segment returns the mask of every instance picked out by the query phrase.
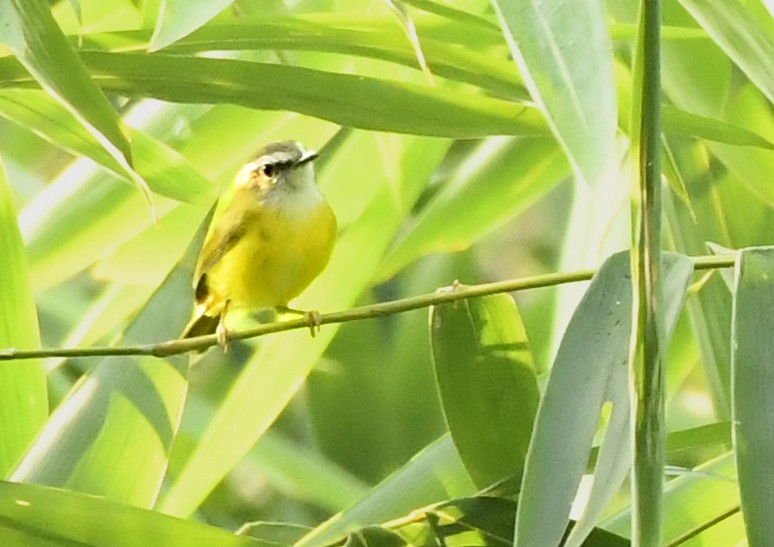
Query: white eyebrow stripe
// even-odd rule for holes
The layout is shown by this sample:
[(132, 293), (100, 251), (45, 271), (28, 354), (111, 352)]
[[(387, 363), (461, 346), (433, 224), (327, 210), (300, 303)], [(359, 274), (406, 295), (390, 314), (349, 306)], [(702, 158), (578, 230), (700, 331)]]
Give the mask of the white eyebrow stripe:
[(275, 164), (286, 164), (284, 163), (292, 164), (296, 162), (295, 156), (291, 154), (282, 152), (272, 152), (274, 153), (262, 155), (254, 161), (258, 166), (263, 165), (270, 163)]

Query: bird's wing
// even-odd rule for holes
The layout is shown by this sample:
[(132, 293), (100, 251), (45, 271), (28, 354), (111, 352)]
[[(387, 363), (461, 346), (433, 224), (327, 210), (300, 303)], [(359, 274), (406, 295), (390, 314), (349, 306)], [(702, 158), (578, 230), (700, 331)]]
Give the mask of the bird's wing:
[(235, 195), (235, 201), (223, 213), (217, 223), (215, 228), (203, 245), (198, 261), (193, 280), (195, 288), (199, 283), (201, 278), (230, 251), (234, 248), (236, 244), (240, 241), (248, 230), (249, 222), (254, 216), (255, 212), (239, 206)]

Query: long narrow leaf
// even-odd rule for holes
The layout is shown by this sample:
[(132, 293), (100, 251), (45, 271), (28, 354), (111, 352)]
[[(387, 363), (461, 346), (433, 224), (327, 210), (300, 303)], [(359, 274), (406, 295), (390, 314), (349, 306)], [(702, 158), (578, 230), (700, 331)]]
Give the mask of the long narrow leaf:
[(488, 297), (431, 307), (430, 322), (434, 368), (448, 426), (461, 457), (475, 483), (481, 488), (509, 478), (520, 479), (540, 395), (533, 361), (523, 324), (516, 305), (509, 295), (493, 295)]
[[(595, 472), (594, 489), (599, 489), (599, 495), (595, 494), (582, 530), (587, 533), (626, 475), (627, 465), (620, 466), (621, 460), (628, 461), (628, 430), (629, 404), (626, 363), (628, 354), (631, 320), (631, 288), (628, 253), (623, 252), (612, 256), (603, 264), (570, 321), (556, 357), (539, 411), (527, 460), (516, 524), (516, 545), (534, 547), (556, 545), (566, 528), (572, 502), (587, 464), (602, 405), (609, 400), (613, 405), (613, 412)], [(676, 255), (664, 255), (665, 269), (670, 280), (670, 308), (665, 310), (667, 330), (673, 328), (680, 310), (682, 297), (687, 287), (692, 265), (687, 258)], [(576, 543), (584, 538), (579, 530), (573, 539)]]
[[(664, 493), (664, 540), (666, 545), (690, 545), (691, 539), (698, 544), (715, 545), (737, 545), (743, 538), (742, 526), (724, 526), (739, 513), (739, 491), (736, 481), (733, 452), (728, 452), (695, 468), (696, 473), (689, 474), (673, 479), (667, 483)], [(613, 532), (626, 535), (631, 534), (631, 508), (628, 508), (603, 522), (604, 528)], [(712, 527), (727, 528), (726, 541), (711, 541), (703, 542), (704, 534), (711, 531)]]
[[(432, 252), (457, 251), (468, 247), (515, 216), (548, 192), (571, 173), (560, 149), (552, 139), (516, 139), (494, 138), (483, 142), (451, 176), (449, 180), (417, 214), (415, 219), (398, 238), (382, 265), (380, 276), (386, 280), (412, 261)], [(452, 224), (450, 218), (456, 219)]]
[[(0, 339), (0, 347), (36, 347), (40, 344), (36, 311), (28, 276), (26, 255), (19, 231), (13, 199), (3, 165), (0, 160), (0, 258)], [(48, 414), (48, 405), (45, 374), (40, 361), (36, 360), (31, 362), (10, 362), (0, 366), (0, 464), (0, 477), (5, 477), (41, 428)]]
[[(314, 116), (358, 128), (436, 136), (464, 138), (500, 134), (523, 135), (545, 135), (548, 131), (541, 115), (533, 108), (479, 95), (355, 75), (333, 73), (297, 67), (233, 60), (153, 54), (122, 54), (83, 52), (82, 58), (91, 71), (94, 79), (104, 90), (134, 97), (152, 97), (169, 101), (212, 104), (231, 103), (260, 109), (289, 110)], [(32, 81), (7, 59), (0, 67), (0, 81), (5, 85), (30, 86)]]
[(124, 504), (117, 503), (98, 497), (52, 488), (35, 485), (0, 482), (0, 543), (4, 545), (20, 545), (42, 547), (87, 545), (98, 546), (144, 547), (151, 544), (172, 547), (263, 547), (270, 545), (250, 538), (236, 536), (222, 529), (191, 521), (184, 521)]
[(680, 0), (681, 4), (690, 12), (707, 32), (729, 56), (747, 75), (767, 97), (770, 103), (774, 103), (774, 37), (767, 33), (755, 19), (747, 7), (737, 0), (727, 0), (723, 2), (716, 2), (705, 0)]
[(150, 45), (150, 50), (154, 51), (160, 49), (197, 29), (231, 4), (234, 0), (162, 0), (161, 9)]
[[(142, 507), (150, 507), (154, 503), (166, 471), (171, 446), (177, 430), (187, 389), (187, 360), (185, 356), (175, 356), (167, 361), (153, 358), (114, 357), (102, 360), (57, 409), (30, 450), (12, 475), (12, 480), (62, 487), (100, 495)], [(174, 269), (128, 328), (122, 340), (126, 345), (175, 338), (181, 331), (190, 314), (193, 297), (190, 283), (196, 258), (209, 223), (207, 218), (190, 246), (180, 267)]]
[[(115, 158), (107, 153), (92, 136), (79, 125), (72, 114), (45, 94), (36, 90), (5, 89), (0, 91), (0, 115), (13, 121), (21, 126), (29, 129), (56, 145), (70, 152), (90, 158), (119, 177), (126, 177), (123, 167), (116, 162)], [(177, 153), (139, 130), (130, 129), (134, 146), (135, 169), (147, 182), (151, 191), (185, 202), (200, 205), (211, 203), (216, 194), (214, 186)]]
[(774, 305), (774, 248), (761, 248), (744, 249), (738, 254), (735, 279), (732, 333), (733, 408), (734, 442), (743, 514), (750, 545), (766, 544), (774, 535), (774, 522), (769, 509), (774, 506), (774, 476), (769, 469), (774, 455), (774, 439), (771, 433), (771, 425), (774, 420), (774, 373), (770, 365), (774, 347), (774, 338), (770, 335), (774, 327), (774, 317), (771, 312)]
[(297, 543), (297, 547), (327, 544), (359, 528), (397, 518), (415, 508), (452, 497), (470, 495), (475, 492), (475, 487), (468, 476), (450, 437), (445, 435), (422, 450), (404, 466), (395, 472), (375, 487), (362, 499), (344, 511), (335, 515), (310, 532)]
[(594, 184), (609, 158), (614, 156), (617, 112), (610, 40), (601, 1), (588, 0), (555, 4), (547, 2), (504, 2), (492, 0), (513, 56), (532, 96), (544, 113), (555, 135), (564, 148), (577, 175), (590, 184)]
[(72, 48), (51, 14), (48, 4), (43, 0), (3, 0), (0, 4), (0, 42), (7, 44), (25, 68), (46, 91), (68, 108), (83, 126), (90, 132), (142, 190), (150, 202), (150, 195), (146, 183), (133, 171), (131, 146), (117, 114), (101, 90), (95, 85), (82, 61)]
[[(630, 469), (631, 417), (628, 406), (628, 376), (619, 370), (611, 378), (606, 390), (614, 406), (594, 470), (594, 477), (589, 498), (576, 524), (566, 542), (564, 547), (573, 547), (582, 545), (588, 533), (597, 526), (607, 507), (616, 494)], [(681, 312), (693, 269), (691, 262), (683, 255), (665, 254), (663, 258), (663, 279), (661, 300), (666, 304), (663, 313), (664, 328), (663, 337), (666, 344), (671, 338)]]

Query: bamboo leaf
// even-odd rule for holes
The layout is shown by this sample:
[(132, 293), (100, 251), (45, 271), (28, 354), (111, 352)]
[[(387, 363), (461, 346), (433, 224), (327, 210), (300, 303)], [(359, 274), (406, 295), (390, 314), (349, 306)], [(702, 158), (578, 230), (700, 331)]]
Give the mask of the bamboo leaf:
[(704, 0), (681, 0), (681, 3), (726, 53), (745, 73), (767, 97), (770, 103), (774, 103), (774, 38), (766, 33), (761, 23), (757, 22), (747, 7), (737, 0), (729, 0), (722, 2), (715, 2)]
[[(36, 308), (29, 282), (26, 255), (17, 223), (13, 199), (2, 161), (0, 161), (0, 258), (0, 347), (40, 347)], [(0, 367), (0, 443), (0, 477), (5, 477), (41, 428), (47, 418), (48, 404), (45, 374), (40, 360), (29, 362), (9, 362)]]
[(70, 110), (75, 117), (97, 140), (141, 189), (152, 205), (150, 194), (146, 184), (133, 170), (131, 146), (115, 111), (103, 93), (93, 82), (87, 69), (72, 48), (53, 18), (47, 3), (43, 0), (3, 0), (0, 4), (0, 18), (4, 23), (0, 28), (0, 40), (10, 48), (29, 74), (53, 97)]
[[(631, 321), (631, 285), (627, 252), (611, 255), (599, 270), (570, 321), (558, 351), (538, 414), (527, 460), (516, 524), (516, 545), (535, 546), (556, 545), (566, 528), (571, 505), (587, 463), (603, 403), (610, 401), (614, 407), (595, 471), (592, 501), (582, 520), (583, 524), (572, 540), (577, 546), (589, 529), (595, 526), (604, 508), (618, 489), (628, 470), (629, 403), (627, 367)], [(685, 256), (664, 255), (665, 291), (664, 301), (671, 304), (665, 312), (666, 335), (674, 328), (693, 266)]]
[(747, 248), (739, 252), (736, 264), (732, 329), (732, 349), (734, 446), (736, 450), (736, 460), (742, 508), (748, 540), (753, 545), (766, 543), (774, 534), (774, 526), (769, 509), (774, 505), (774, 480), (770, 471), (770, 463), (774, 457), (774, 440), (771, 434), (771, 424), (774, 419), (774, 403), (771, 396), (774, 385), (774, 376), (769, 365), (774, 346), (771, 335), (773, 324), (771, 311), (774, 304), (774, 253), (771, 247)]
[[(449, 181), (426, 204), (396, 241), (381, 267), (380, 277), (386, 280), (412, 261), (432, 252), (447, 252), (465, 249), (516, 215), (553, 188), (569, 174), (569, 167), (555, 141), (547, 139), (494, 139), (483, 142), (451, 176)], [(448, 219), (456, 219), (452, 224)]]
[[(166, 472), (171, 445), (178, 428), (187, 389), (187, 360), (184, 355), (167, 359), (120, 357), (104, 359), (74, 388), (69, 396), (56, 410), (11, 477), (15, 481), (57, 486), (99, 495), (141, 507), (152, 507)], [(127, 329), (122, 339), (123, 344), (149, 343), (177, 337), (190, 315), (190, 303), (193, 299), (190, 281), (198, 252), (209, 224), (208, 217), (192, 242), (181, 265), (173, 270)]]
[(0, 482), (0, 543), (7, 545), (20, 545), (42, 547), (85, 545), (119, 545), (123, 547), (143, 547), (150, 543), (174, 547), (257, 547), (273, 545), (233, 534), (222, 529), (192, 521), (184, 521), (150, 511), (111, 501), (104, 498), (63, 490), (35, 485)]
[[(50, 142), (72, 153), (89, 158), (117, 176), (126, 178), (125, 170), (93, 137), (78, 124), (72, 114), (47, 95), (37, 90), (3, 89), (0, 93), (0, 115), (34, 132)], [(216, 195), (214, 186), (175, 151), (138, 130), (130, 129), (134, 148), (135, 169), (147, 182), (150, 190), (177, 200), (198, 205), (210, 204)]]
[[(424, 135), (466, 138), (495, 134), (528, 135), (545, 135), (547, 131), (544, 121), (536, 109), (488, 97), (394, 81), (347, 74), (338, 74), (304, 68), (235, 60), (153, 54), (123, 54), (84, 52), (82, 58), (91, 71), (95, 81), (107, 91), (133, 97), (149, 97), (176, 102), (219, 104), (228, 103), (260, 109), (295, 111), (357, 128)], [(0, 83), (29, 86), (31, 80), (9, 62), (0, 65)]]
[[(735, 522), (739, 516), (739, 489), (736, 483), (733, 452), (728, 452), (695, 468), (696, 473), (687, 474), (671, 480), (666, 484), (664, 492), (664, 540), (666, 545), (679, 545), (688, 544), (692, 541), (709, 545), (736, 545), (745, 539), (743, 526), (737, 526)], [(629, 535), (631, 528), (631, 509), (627, 508), (602, 522), (605, 529), (618, 534)], [(713, 535), (713, 528), (719, 528), (718, 535)]]
[(577, 176), (591, 185), (595, 183), (608, 159), (614, 156), (616, 127), (616, 100), (610, 40), (601, 2), (590, 0), (562, 3), (557, 5), (541, 2), (503, 2), (491, 0), (509, 47), (531, 94), (545, 116), (554, 134), (564, 149)]
[(669, 105), (663, 105), (663, 118), (664, 130), (668, 133), (686, 135), (701, 138), (712, 141), (740, 146), (749, 146), (774, 150), (774, 143), (762, 136), (737, 125), (732, 124), (725, 121), (697, 115), (681, 110)]
[[(474, 497), (455, 499), (414, 510), (407, 516), (379, 526), (369, 526), (352, 532), (345, 538), (330, 546), (389, 547), (433, 547), (439, 545), (456, 545), (490, 547), (507, 547), (512, 545), (513, 528), (512, 524), (517, 504), (512, 500), (486, 495), (480, 495)], [(600, 529), (595, 529), (589, 537), (585, 547), (626, 547), (631, 543), (624, 538)]]
[(503, 294), (431, 307), (430, 322), (434, 368), (449, 430), (468, 471), (479, 489), (512, 477), (518, 479), (522, 473), (537, 406), (540, 398), (534, 365), (521, 317), (511, 296)]
[(150, 46), (150, 51), (155, 51), (164, 47), (189, 34), (206, 23), (231, 4), (234, 0), (162, 0), (160, 14), (157, 20)]
[(368, 492), (366, 496), (347, 509), (333, 516), (311, 531), (298, 542), (295, 546), (325, 545), (364, 526), (372, 525), (397, 518), (417, 507), (459, 496), (472, 495), (475, 489), (449, 436), (445, 435), (419, 452), (405, 465), (393, 473)]

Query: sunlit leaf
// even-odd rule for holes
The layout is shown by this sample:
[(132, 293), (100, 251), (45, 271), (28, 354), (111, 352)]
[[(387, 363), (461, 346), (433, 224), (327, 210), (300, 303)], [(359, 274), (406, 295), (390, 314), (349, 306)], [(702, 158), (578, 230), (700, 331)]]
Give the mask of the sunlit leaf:
[(157, 20), (150, 47), (151, 51), (160, 49), (197, 29), (231, 4), (234, 0), (162, 0), (161, 5), (161, 13)]
[[(0, 262), (0, 348), (34, 348), (40, 345), (36, 309), (28, 278), (27, 261), (16, 218), (16, 212), (3, 164), (0, 157), (0, 254), (3, 258)], [(44, 423), (48, 413), (45, 375), (40, 361), (34, 360), (30, 362), (11, 362), (0, 365), (0, 443), (0, 478), (7, 475)]]
[[(583, 525), (572, 536), (573, 545), (579, 545), (585, 534), (593, 528), (628, 472), (630, 461), (629, 436), (628, 361), (631, 318), (631, 287), (628, 251), (611, 256), (596, 275), (568, 326), (557, 354), (539, 411), (528, 456), (516, 526), (516, 544), (527, 546), (555, 545), (566, 527), (571, 505), (586, 466), (603, 404), (609, 400), (613, 407), (595, 471), (592, 499), (582, 518)], [(669, 302), (665, 323), (668, 336), (674, 327), (692, 269), (692, 263), (683, 256), (664, 255), (665, 302)]]
[(362, 499), (344, 511), (335, 515), (311, 531), (297, 543), (298, 547), (327, 544), (361, 527), (397, 518), (417, 507), (458, 496), (471, 495), (476, 491), (466, 471), (449, 436), (444, 436), (421, 451), (405, 465), (376, 486)]
[[(693, 538), (701, 542), (705, 536), (713, 533), (713, 528), (722, 528), (724, 523), (739, 515), (739, 492), (735, 477), (734, 457), (732, 453), (726, 453), (696, 468), (697, 473), (684, 475), (667, 482), (664, 491), (664, 541), (668, 544), (678, 545)], [(631, 528), (631, 509), (626, 509), (602, 522), (604, 528), (612, 532), (628, 536)], [(732, 525), (730, 529), (726, 528), (721, 537), (716, 537), (717, 543), (707, 540), (709, 545), (735, 545), (745, 537), (743, 526)]]
[[(84, 129), (76, 121), (74, 116), (47, 95), (36, 90), (0, 89), (0, 114), (20, 125), (28, 128), (52, 143), (68, 151), (91, 159), (120, 177), (126, 176), (123, 167)], [(211, 203), (215, 196), (215, 188), (176, 152), (138, 130), (130, 129), (134, 150), (135, 169), (147, 182), (152, 191), (181, 201), (201, 205)]]
[(8, 45), (28, 73), (50, 94), (70, 110), (75, 117), (98, 141), (124, 170), (128, 177), (141, 187), (150, 201), (146, 183), (133, 171), (131, 146), (116, 112), (100, 89), (94, 84), (87, 69), (73, 49), (51, 15), (48, 4), (42, 0), (4, 0), (0, 5), (0, 18), (4, 23), (0, 28), (0, 41)]
[(174, 547), (236, 547), (265, 546), (269, 544), (234, 535), (222, 529), (191, 521), (184, 521), (150, 511), (111, 501), (104, 498), (54, 488), (0, 481), (0, 542), (6, 545), (46, 546), (83, 545), (119, 545), (123, 547), (142, 547), (151, 543)]
[[(95, 80), (106, 91), (134, 97), (152, 97), (169, 101), (213, 104), (228, 103), (263, 109), (295, 111), (358, 128), (436, 136), (472, 138), (478, 136), (502, 134), (523, 135), (546, 135), (547, 129), (542, 117), (536, 109), (506, 101), (444, 89), (348, 74), (338, 74), (298, 67), (235, 60), (153, 54), (121, 54), (85, 52), (81, 55)], [(0, 67), (0, 81), (17, 85), (30, 85), (29, 77), (7, 60)]]
[[(398, 238), (382, 266), (381, 277), (389, 278), (411, 261), (431, 252), (459, 251), (468, 247), (543, 196), (571, 172), (556, 142), (546, 139), (493, 139), (482, 144), (457, 170), (440, 190), (419, 212), (403, 234)], [(448, 219), (456, 219), (451, 224)]]
[(774, 253), (772, 248), (761, 247), (741, 250), (738, 256), (735, 279), (732, 333), (733, 408), (734, 440), (742, 507), (749, 543), (764, 543), (774, 536), (774, 523), (767, 508), (774, 504), (774, 483), (768, 465), (774, 456), (774, 445), (770, 425), (774, 417), (774, 405), (771, 394), (774, 389), (774, 375), (768, 365), (773, 350), (771, 332), (773, 327), (771, 310), (774, 305)]
[[(165, 360), (153, 358), (109, 357), (99, 362), (83, 381), (75, 386), (69, 396), (58, 408), (12, 475), (12, 480), (62, 487), (103, 496), (142, 507), (150, 507), (154, 503), (166, 471), (170, 450), (177, 430), (187, 389), (187, 357), (176, 356)], [(189, 317), (193, 299), (191, 283), (195, 261), (208, 225), (206, 221), (192, 242), (180, 267), (174, 269), (130, 325), (120, 341), (126, 345), (173, 339), (178, 336)]]
[(761, 23), (757, 21), (744, 4), (737, 0), (729, 0), (722, 2), (715, 2), (704, 0), (679, 0), (682, 4), (729, 56), (749, 77), (767, 97), (770, 103), (774, 103), (774, 36), (767, 34)]
[(595, 183), (608, 159), (614, 154), (617, 112), (610, 40), (601, 3), (595, 0), (562, 3), (557, 5), (539, 2), (503, 2), (492, 0), (513, 56), (532, 96), (548, 120), (554, 134), (563, 147), (577, 175), (590, 184)]
[(430, 311), (430, 325), (436, 376), (446, 418), (453, 440), (473, 480), (481, 488), (511, 477), (519, 477), (522, 472), (540, 395), (533, 360), (518, 310), (510, 295), (494, 295), (435, 306)]

